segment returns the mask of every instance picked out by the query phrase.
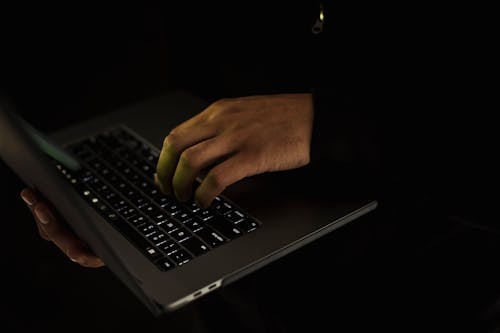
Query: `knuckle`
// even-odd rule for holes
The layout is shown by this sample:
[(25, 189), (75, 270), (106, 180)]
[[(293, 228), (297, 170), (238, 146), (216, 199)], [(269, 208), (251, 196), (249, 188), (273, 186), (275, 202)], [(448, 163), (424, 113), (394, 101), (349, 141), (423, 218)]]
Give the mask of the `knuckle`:
[(54, 226), (53, 224), (49, 227), (45, 227), (45, 229), (44, 229), (48, 237), (53, 240), (60, 240), (63, 236), (64, 234), (60, 227)]
[(193, 168), (191, 169), (196, 169), (199, 163), (199, 157), (200, 153), (198, 149), (194, 147), (191, 147), (187, 149), (182, 153), (181, 158), (182, 162), (188, 167)]
[(208, 118), (209, 121), (212, 121), (228, 113), (232, 107), (232, 103), (230, 99), (226, 98), (224, 98), (218, 100), (212, 104), (211, 112), (209, 113)]
[(166, 136), (163, 142), (163, 148), (167, 151), (172, 151), (176, 153), (180, 152), (179, 151), (179, 135), (175, 128), (174, 130), (170, 132), (168, 136)]
[(57, 239), (61, 238), (64, 234), (65, 229), (57, 222), (52, 222), (54, 223), (40, 225), (42, 229), (48, 237), (52, 239)]
[(216, 170), (212, 170), (207, 176), (208, 185), (215, 191), (217, 192), (221, 192), (225, 189), (227, 185), (226, 183), (226, 179), (225, 175), (221, 172)]
[(221, 98), (214, 102), (213, 105), (214, 106), (217, 108), (224, 108), (228, 104), (230, 99), (228, 98)]

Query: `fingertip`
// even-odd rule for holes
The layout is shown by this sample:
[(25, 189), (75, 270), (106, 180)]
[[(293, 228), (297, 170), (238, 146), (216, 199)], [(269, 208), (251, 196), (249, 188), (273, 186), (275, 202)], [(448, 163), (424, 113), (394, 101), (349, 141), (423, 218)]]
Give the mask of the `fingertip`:
[(89, 252), (85, 249), (80, 247), (75, 247), (68, 250), (66, 254), (70, 260), (81, 265), (85, 267), (99, 267), (104, 266), (104, 262), (100, 258)]
[(88, 259), (84, 256), (78, 256), (76, 257), (68, 256), (71, 261), (85, 267), (88, 265)]
[(37, 203), (37, 198), (35, 193), (32, 189), (28, 188), (24, 188), (20, 193), (20, 195), (23, 200), (27, 204), (30, 206), (32, 206)]
[(160, 179), (157, 173), (155, 173), (154, 177), (154, 181), (155, 185), (159, 188), (161, 192), (167, 195), (169, 195), (171, 194), (169, 188), (166, 186), (164, 184)]
[(104, 266), (104, 264), (100, 258), (93, 256), (85, 256), (77, 259), (76, 262), (82, 266), (90, 268), (98, 268)]
[(72, 247), (66, 250), (66, 254), (72, 261), (76, 262), (78, 258), (84, 255), (84, 251), (78, 246), (74, 246), (74, 244)]
[(213, 199), (208, 198), (204, 196), (197, 190), (195, 192), (195, 198), (194, 200), (197, 205), (204, 209), (208, 208), (210, 205)]
[(97, 257), (92, 259), (91, 259), (87, 261), (87, 267), (95, 268), (99, 268), (105, 266), (104, 262), (99, 258)]
[(80, 257), (76, 258), (75, 262), (76, 262), (82, 266), (87, 266), (87, 258), (82, 256), (83, 257)]
[(162, 186), (159, 180), (158, 175), (156, 172), (154, 175), (154, 181), (155, 185), (161, 189)]

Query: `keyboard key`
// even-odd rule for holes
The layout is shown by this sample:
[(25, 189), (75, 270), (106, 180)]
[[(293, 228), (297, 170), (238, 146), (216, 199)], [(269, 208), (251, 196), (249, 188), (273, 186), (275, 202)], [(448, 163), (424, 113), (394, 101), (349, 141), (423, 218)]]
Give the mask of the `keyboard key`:
[(201, 208), (194, 202), (190, 202), (192, 203), (186, 204), (186, 206), (190, 211), (194, 213), (198, 212)]
[(108, 190), (103, 191), (102, 196), (105, 200), (106, 201), (112, 204), (111, 200), (117, 201), (115, 200), (119, 199), (119, 198), (117, 194), (108, 189)]
[(249, 219), (244, 219), (237, 224), (237, 227), (244, 231), (244, 232), (248, 232), (246, 233), (253, 231), (259, 226), (258, 223)]
[(142, 211), (149, 216), (153, 215), (157, 213), (157, 209), (152, 205), (150, 204), (146, 204), (140, 208), (141, 210)]
[(137, 194), (136, 196), (131, 199), (132, 204), (133, 204), (139, 208), (148, 203), (148, 201), (143, 197)]
[(95, 176), (89, 171), (85, 171), (81, 176), (80, 174), (80, 179), (83, 183), (87, 183), (95, 179)]
[(159, 206), (163, 208), (165, 206), (173, 204), (172, 200), (165, 196), (164, 194), (160, 193), (154, 197), (153, 198), (153, 199)]
[(225, 218), (226, 218), (232, 222), (235, 223), (237, 223), (243, 220), (245, 217), (241, 212), (237, 211), (232, 211), (225, 214)]
[(213, 213), (210, 209), (203, 209), (199, 211), (195, 214), (203, 221), (206, 221), (212, 218), (213, 218), (214, 214)]
[(115, 221), (117, 221), (119, 218), (118, 214), (117, 214), (114, 212), (109, 212), (106, 216), (107, 219), (112, 222)]
[(183, 228), (180, 228), (170, 233), (170, 236), (175, 240), (179, 242), (181, 242), (191, 236), (191, 235), (187, 230)]
[(108, 210), (109, 212), (109, 207), (106, 205), (101, 203), (98, 207), (98, 210), (103, 214), (107, 214)]
[(153, 247), (149, 247), (145, 249), (145, 252), (150, 259), (155, 260), (160, 258), (163, 257), (163, 254), (157, 249)]
[(131, 217), (134, 215), (136, 215), (137, 211), (136, 209), (131, 207), (126, 209), (120, 210), (120, 214), (124, 217), (126, 218)]
[(94, 190), (98, 193), (102, 195), (102, 194), (107, 193), (109, 192), (109, 188), (108, 185), (102, 183), (100, 186), (96, 187), (94, 187)]
[(139, 227), (144, 224), (146, 223), (146, 219), (142, 216), (138, 215), (136, 215), (129, 217), (127, 220), (134, 225), (134, 226)]
[(116, 206), (113, 207), (119, 212), (130, 209), (134, 208), (130, 205), (124, 200), (120, 200)]
[(119, 197), (115, 195), (114, 196), (106, 197), (104, 201), (108, 203), (113, 209), (117, 210), (122, 209), (127, 205), (125, 201)]
[(156, 231), (157, 231), (157, 229), (153, 224), (147, 223), (145, 225), (141, 226), (138, 228), (139, 232), (147, 237), (149, 235)]
[(180, 246), (175, 242), (171, 239), (170, 238), (160, 243), (159, 243), (158, 247), (167, 254), (177, 250), (180, 249)]
[(171, 215), (175, 215), (177, 213), (181, 210), (181, 207), (177, 204), (168, 204), (163, 207), (161, 207)]
[(156, 152), (147, 147), (143, 146), (141, 150), (140, 149), (140, 154), (151, 164), (155, 166), (156, 166), (156, 164), (159, 154)]
[(148, 163), (146, 163), (142, 162), (144, 163), (139, 163), (138, 168), (138, 169), (151, 179), (153, 178), (155, 171), (155, 169)]
[(166, 258), (162, 258), (157, 261), (156, 262), (157, 267), (158, 267), (163, 271), (167, 271), (175, 267), (175, 266), (172, 261), (165, 257)]
[(148, 181), (141, 183), (141, 190), (143, 190), (143, 192), (149, 195), (160, 195), (159, 191), (158, 193), (158, 188), (152, 183)]
[(180, 249), (168, 255), (168, 257), (178, 265), (182, 265), (186, 263), (190, 260), (192, 259), (192, 257), (189, 253), (182, 249)]
[(153, 198), (156, 196), (160, 195), (161, 194), (159, 190), (155, 187), (148, 189), (144, 191), (145, 194)]
[(193, 236), (189, 238), (182, 242), (182, 246), (183, 246), (190, 252), (195, 256), (198, 256), (208, 251), (209, 251), (209, 247), (196, 237)]
[(158, 226), (168, 233), (174, 232), (176, 230), (180, 227), (179, 223), (175, 222), (177, 221), (169, 220), (167, 220), (157, 224)]
[(169, 219), (168, 218), (167, 214), (160, 212), (158, 212), (160, 213), (153, 216), (152, 217), (153, 221), (157, 224), (160, 224), (165, 221)]
[(104, 143), (100, 140), (95, 138), (88, 139), (85, 143), (93, 152), (100, 155), (104, 155), (109, 154), (109, 150)]
[[(158, 208), (154, 207), (154, 210), (151, 211), (147, 213), (148, 216), (152, 219), (153, 219), (157, 216), (162, 215), (161, 209), (160, 211)], [(163, 211), (163, 215), (167, 215), (164, 213)]]
[(226, 203), (218, 202), (219, 203), (215, 203), (214, 208), (216, 212), (222, 215), (226, 214), (227, 213), (232, 210), (232, 206), (230, 204)]
[(166, 271), (190, 261), (193, 256), (198, 256), (226, 242), (256, 229), (259, 224), (217, 196), (209, 209), (203, 209), (192, 201), (188, 203), (179, 203), (176, 198), (164, 194), (153, 184), (152, 177), (155, 171), (159, 153), (123, 128), (118, 128), (111, 131), (100, 134), (93, 138), (72, 145), (68, 148), (89, 169), (84, 169), (74, 174), (59, 164), (58, 170), (92, 206), (125, 237), (160, 269)]
[(160, 231), (155, 232), (157, 233), (151, 234), (147, 237), (147, 238), (157, 246), (158, 244), (162, 244), (168, 237), (166, 234)]
[(224, 218), (220, 216), (217, 216), (217, 217), (210, 220), (207, 223), (212, 227), (218, 231), (227, 238), (230, 239), (234, 239), (242, 235), (242, 231), (237, 228), (234, 224)]
[(200, 237), (204, 242), (208, 244), (212, 247), (216, 247), (224, 243), (225, 241), (224, 239), (219, 233), (208, 227), (203, 227), (205, 228), (199, 229), (196, 233), (196, 235)]
[(96, 158), (90, 159), (92, 160), (87, 161), (87, 165), (92, 169), (96, 171), (98, 171), (105, 167), (105, 165), (99, 160)]
[(183, 225), (185, 226), (192, 231), (195, 232), (202, 228), (202, 223), (201, 225), (200, 220), (196, 219), (193, 219), (188, 221)]
[(194, 217), (192, 214), (187, 211), (180, 211), (175, 215), (175, 219), (180, 222), (183, 223), (184, 223), (190, 220)]

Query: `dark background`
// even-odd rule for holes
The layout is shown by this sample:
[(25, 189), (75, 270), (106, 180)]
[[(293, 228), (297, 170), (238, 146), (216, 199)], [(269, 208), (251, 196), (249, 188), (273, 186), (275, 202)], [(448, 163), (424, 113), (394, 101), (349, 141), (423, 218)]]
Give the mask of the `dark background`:
[[(2, 331), (78, 332), (99, 331), (191, 331), (277, 332), (295, 329), (325, 330), (355, 331), (367, 328), (404, 331), (436, 331), (447, 330), (479, 332), (481, 328), (491, 328), (496, 314), (487, 312), (498, 298), (498, 275), (494, 270), (500, 254), (498, 234), (484, 225), (470, 225), (467, 219), (428, 215), (420, 210), (419, 203), (404, 197), (394, 199), (397, 209), (383, 207), (379, 210), (238, 282), (162, 319), (154, 319), (125, 287), (106, 269), (93, 270), (80, 267), (70, 261), (52, 245), (39, 238), (30, 213), (18, 196), (23, 185), (10, 170), (0, 163), (2, 223), (1, 251), (3, 292), (0, 299)], [(219, 34), (237, 23), (249, 27), (257, 13), (252, 7), (233, 8), (220, 13), (209, 7), (192, 11), (190, 5), (140, 4), (113, 6), (31, 4), (25, 7), (11, 8), (4, 6), (0, 12), (1, 24), (0, 86), (28, 120), (44, 131), (51, 131), (69, 124), (172, 89), (187, 89), (209, 100), (265, 91), (272, 92), (278, 87), (293, 90), (300, 88), (301, 76), (293, 78), (293, 56), (281, 68), (262, 68), (263, 61), (234, 62), (232, 58), (265, 59), (274, 57), (256, 44), (277, 42), (277, 36), (286, 40), (286, 29), (270, 32), (267, 40), (252, 40), (252, 30), (247, 28), (245, 38), (232, 40), (230, 34)], [(483, 197), (482, 188), (487, 188), (491, 179), (478, 172), (473, 192), (466, 195)], [(194, 22), (214, 23), (202, 33)], [(464, 75), (481, 66), (471, 66), (457, 72)], [(492, 215), (481, 212), (482, 220), (490, 222)], [(486, 205), (479, 199), (469, 211)], [(474, 130), (463, 134), (462, 139), (481, 131)], [(261, 20), (273, 21), (274, 16), (268, 13)], [(303, 60), (315, 55), (313, 51), (303, 56)], [(308, 4), (304, 12), (312, 10)]]

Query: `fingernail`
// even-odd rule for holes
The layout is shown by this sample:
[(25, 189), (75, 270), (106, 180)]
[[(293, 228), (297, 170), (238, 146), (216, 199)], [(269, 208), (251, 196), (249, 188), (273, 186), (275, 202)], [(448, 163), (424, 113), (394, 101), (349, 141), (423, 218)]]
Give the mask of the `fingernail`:
[(85, 257), (81, 256), (83, 257), (72, 258), (74, 257), (69, 256), (69, 259), (72, 261), (81, 265), (86, 265), (86, 261)]
[(39, 209), (37, 211), (35, 208), (35, 213), (37, 217), (43, 225), (44, 224), (48, 224), (51, 222), (51, 218), (49, 214), (48, 213), (44, 211)]
[(71, 251), (72, 253), (71, 249), (69, 250), (67, 250), (66, 253), (67, 257), (72, 261), (74, 262), (78, 262), (78, 258), (76, 258), (72, 255)]
[(21, 197), (25, 203), (31, 206), (35, 203), (35, 198), (29, 193), (22, 192), (21, 195)]

